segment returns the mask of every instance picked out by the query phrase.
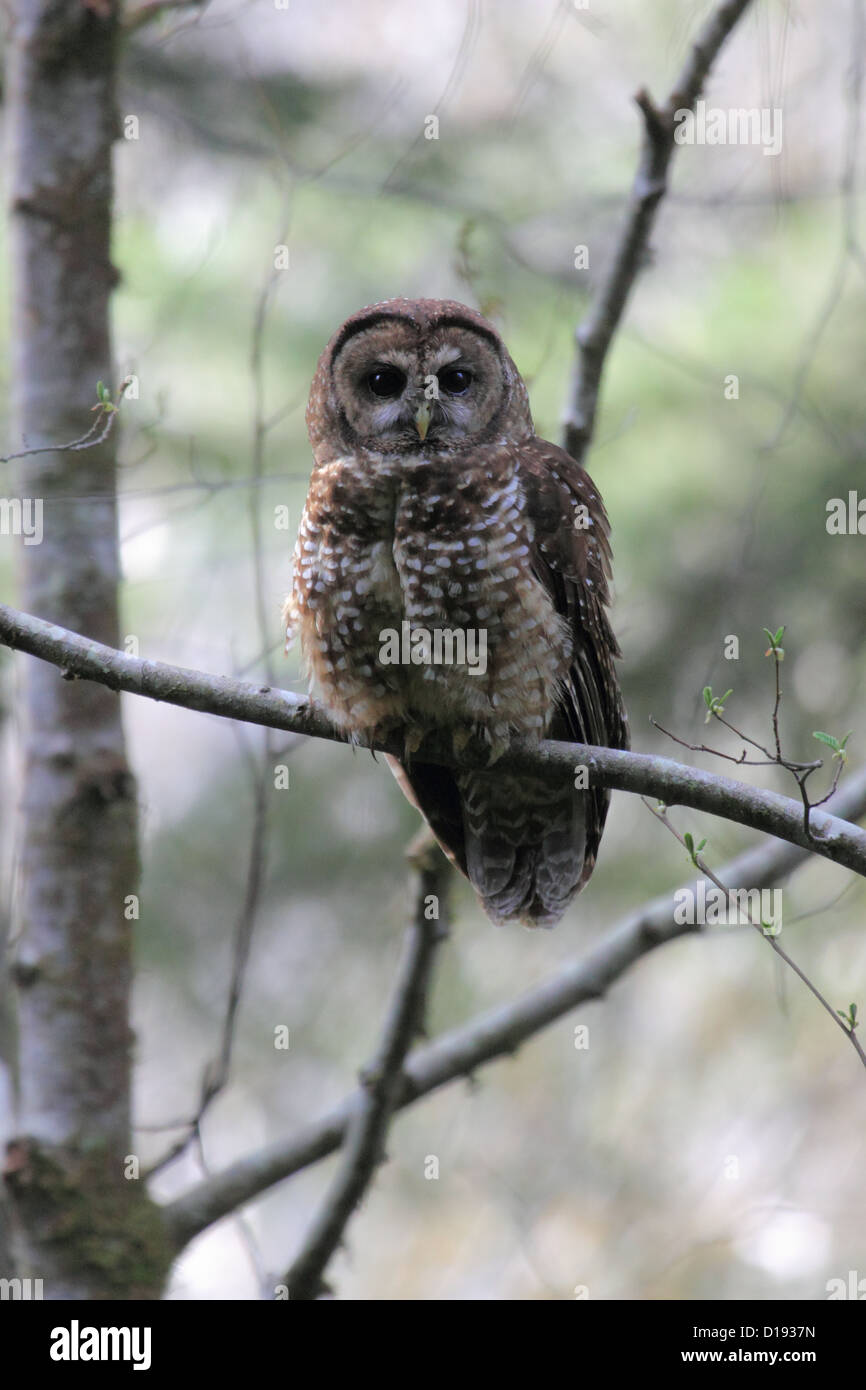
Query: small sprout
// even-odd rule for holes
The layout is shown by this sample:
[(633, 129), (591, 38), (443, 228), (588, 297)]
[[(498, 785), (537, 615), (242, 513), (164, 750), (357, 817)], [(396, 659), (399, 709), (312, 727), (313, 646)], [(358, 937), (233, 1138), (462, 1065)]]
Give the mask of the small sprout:
[(833, 750), (833, 760), (838, 759), (843, 765), (847, 763), (848, 757), (846, 750), (846, 744), (853, 731), (849, 731), (841, 741), (834, 736), (821, 731), (813, 731), (813, 738), (821, 742)]
[(703, 849), (707, 842), (706, 838), (702, 839), (700, 843), (695, 847), (693, 836), (690, 832), (685, 832), (683, 838), (684, 843), (691, 860), (695, 867), (699, 867), (697, 857), (701, 850)]
[(724, 711), (726, 702), (733, 693), (731, 688), (721, 696), (714, 696), (710, 686), (703, 687), (703, 696), (707, 711), (705, 723), (709, 723), (714, 716), (720, 716)]
[(96, 392), (98, 399), (97, 403), (92, 407), (92, 411), (100, 411), (104, 414), (109, 414), (115, 412), (117, 408), (113, 402), (110, 390), (101, 379), (96, 386)]
[(857, 1017), (858, 1011), (858, 1007), (856, 1003), (851, 1003), (847, 1012), (840, 1010), (836, 1011), (838, 1015), (848, 1026), (849, 1030), (853, 1033), (860, 1024)]
[(773, 656), (779, 662), (783, 660), (785, 654), (783, 649), (780, 644), (785, 631), (784, 625), (777, 629), (775, 633), (771, 632), (768, 628), (764, 628), (763, 630), (769, 641), (770, 645), (765, 654), (766, 657)]

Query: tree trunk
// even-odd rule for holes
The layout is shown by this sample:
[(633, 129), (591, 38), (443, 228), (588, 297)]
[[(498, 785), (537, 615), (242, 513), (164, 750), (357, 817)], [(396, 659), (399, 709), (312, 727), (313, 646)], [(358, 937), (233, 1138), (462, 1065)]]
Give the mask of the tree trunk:
[[(126, 757), (118, 696), (95, 684), (64, 680), (51, 666), (25, 657), (19, 672), (22, 777), (13, 979), (17, 996), (19, 1092), (18, 1135), (7, 1147), (5, 1178), (11, 1197), (18, 1275), (43, 1279), (45, 1298), (158, 1297), (167, 1264), (161, 1221), (128, 1163), (131, 1047), (129, 1016), (132, 923), (123, 915), (138, 878), (135, 790)], [(113, 383), (108, 310), (116, 275), (110, 259), (112, 196), (111, 147), (116, 131), (114, 88), (118, 26), (115, 0), (12, 0), (7, 66), (13, 334), (13, 411), (17, 449), (69, 442), (90, 427), (97, 380)], [(106, 443), (78, 452), (40, 454), (19, 463), (17, 493), (43, 507), (41, 543), (20, 543), (19, 594), (24, 609), (118, 646), (118, 551), (115, 470), (115, 433)]]

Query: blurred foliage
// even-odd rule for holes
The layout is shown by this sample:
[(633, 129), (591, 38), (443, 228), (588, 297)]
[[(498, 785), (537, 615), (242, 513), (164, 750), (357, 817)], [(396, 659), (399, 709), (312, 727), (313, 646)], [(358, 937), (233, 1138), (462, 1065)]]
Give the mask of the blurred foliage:
[[(670, 87), (703, 7), (677, 0), (570, 6), (385, 3), (273, 6), (224, 0), (191, 22), (170, 14), (128, 43), (119, 111), (138, 117), (138, 138), (118, 145), (116, 346), (119, 378), (134, 371), (141, 392), (122, 407), (123, 622), (144, 655), (302, 688), (296, 660), (280, 657), (279, 610), (310, 465), (302, 411), (318, 354), (334, 328), (358, 306), (396, 294), (458, 297), (493, 313), (529, 386), (538, 433), (557, 438), (577, 326), (607, 261), (635, 164), (639, 124), (630, 94), (646, 82), (658, 98)], [(791, 757), (814, 757), (813, 728), (846, 733), (853, 765), (862, 760), (866, 611), (863, 536), (827, 536), (826, 503), (864, 482), (863, 277), (852, 262), (783, 437), (774, 441), (843, 244), (842, 176), (850, 114), (850, 5), (834, 0), (796, 20), (789, 3), (762, 1), (726, 50), (708, 90), (716, 105), (781, 107), (786, 135), (777, 160), (752, 147), (683, 147), (676, 156), (673, 186), (604, 380), (598, 439), (588, 461), (612, 517), (621, 671), (636, 749), (681, 754), (649, 725), (650, 714), (688, 740), (704, 741), (702, 687), (733, 691), (727, 713), (757, 738), (769, 737), (774, 678), (762, 629), (786, 625), (782, 733)], [(570, 1298), (584, 1284), (592, 1297), (817, 1298), (861, 1258), (864, 1081), (851, 1050), (750, 929), (727, 928), (666, 948), (631, 971), (605, 1002), (583, 1009), (480, 1078), (480, 1088), (450, 1087), (397, 1121), (384, 1168), (333, 1271), (340, 1295), (363, 1298)], [(269, 795), (265, 888), (241, 1015), (232, 1083), (204, 1124), (211, 1169), (311, 1119), (344, 1094), (373, 1047), (408, 905), (403, 849), (418, 819), (371, 756), (303, 740), (285, 754), (291, 787)], [(139, 1120), (149, 1126), (192, 1111), (204, 1062), (216, 1050), (249, 854), (252, 803), (246, 754), (262, 757), (262, 733), (130, 698), (124, 707), (142, 794), (145, 864), (138, 941)], [(455, 882), (455, 936), (442, 955), (430, 1022), (434, 1034), (548, 976), (643, 901), (688, 877), (687, 856), (634, 799), (617, 795), (593, 883), (554, 934), (490, 927), (464, 884)], [(175, 1296), (254, 1297), (256, 1276), (285, 1267), (331, 1170), (327, 1163), (267, 1195), (250, 1209), (258, 1275), (232, 1222), (204, 1236), (180, 1263)], [(786, 946), (839, 1008), (866, 997), (861, 884), (818, 862), (785, 886)], [(676, 822), (703, 839), (714, 868), (752, 838), (734, 827), (685, 811)], [(255, 307), (265, 293), (260, 388), (266, 430), (262, 479), (253, 477)], [(255, 618), (252, 509), (261, 519), (270, 676)], [(176, 1192), (199, 1174), (192, 1156), (159, 1178), (160, 1193)], [(13, 592), (12, 548), (0, 540), (0, 593)], [(792, 793), (780, 773), (750, 769), (754, 781)], [(146, 1161), (161, 1151), (167, 1136), (140, 1135)], [(9, 777), (3, 791), (6, 860), (11, 856)], [(575, 1024), (590, 1025), (590, 1049), (574, 1049)], [(278, 1024), (291, 1028), (289, 1053), (273, 1049)], [(589, 246), (589, 270), (574, 270), (575, 245)], [(285, 244), (290, 268), (273, 274), (275, 247)], [(279, 506), (290, 507), (290, 533), (272, 525)], [(728, 634), (740, 637), (739, 661), (723, 657)], [(439, 140), (423, 138), (428, 115), (439, 115)], [(428, 1154), (439, 1157), (439, 1180), (423, 1177)]]

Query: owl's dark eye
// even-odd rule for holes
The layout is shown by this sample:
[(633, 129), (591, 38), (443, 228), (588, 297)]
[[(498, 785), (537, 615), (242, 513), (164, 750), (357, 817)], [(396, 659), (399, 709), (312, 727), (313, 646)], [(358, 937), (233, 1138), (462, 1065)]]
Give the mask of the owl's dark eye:
[(380, 367), (371, 372), (367, 379), (367, 383), (371, 392), (376, 396), (382, 398), (394, 398), (400, 395), (406, 383), (406, 374), (395, 367)]
[(438, 379), (440, 388), (448, 394), (454, 396), (464, 394), (469, 388), (473, 379), (471, 372), (465, 369), (453, 368), (439, 372)]

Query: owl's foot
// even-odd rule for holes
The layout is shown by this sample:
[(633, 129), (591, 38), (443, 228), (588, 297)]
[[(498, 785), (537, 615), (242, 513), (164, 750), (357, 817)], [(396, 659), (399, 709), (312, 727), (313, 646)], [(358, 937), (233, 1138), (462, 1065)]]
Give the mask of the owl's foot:
[(451, 735), (453, 755), (458, 760), (469, 745), (474, 744), (476, 753), (483, 750), (486, 755), (485, 766), (493, 766), (508, 749), (510, 742), (507, 729), (483, 725), (463, 724), (452, 729)]

